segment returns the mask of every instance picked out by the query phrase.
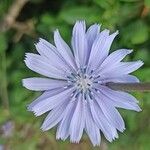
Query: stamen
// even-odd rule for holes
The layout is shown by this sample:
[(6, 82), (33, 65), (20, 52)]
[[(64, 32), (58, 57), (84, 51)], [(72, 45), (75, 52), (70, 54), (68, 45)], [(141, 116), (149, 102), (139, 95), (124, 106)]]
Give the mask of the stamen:
[(95, 70), (91, 70), (90, 74), (91, 72), (91, 75), (94, 71)]
[(93, 98), (91, 91), (89, 89), (89, 95), (90, 99), (94, 99)]
[(100, 75), (99, 75), (95, 77), (94, 78), (95, 81), (97, 79), (100, 78)]
[(80, 92), (76, 92), (75, 97), (76, 98), (79, 96)]

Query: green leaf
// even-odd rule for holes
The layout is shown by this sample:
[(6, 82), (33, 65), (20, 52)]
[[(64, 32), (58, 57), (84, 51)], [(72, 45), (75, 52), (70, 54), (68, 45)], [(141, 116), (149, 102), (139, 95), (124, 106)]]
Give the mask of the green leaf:
[(144, 0), (145, 7), (146, 6), (150, 8), (150, 0)]
[(132, 25), (135, 27), (132, 27), (133, 29), (134, 34), (131, 38), (131, 42), (134, 44), (140, 44), (146, 41), (147, 39), (148, 41), (148, 29), (147, 25), (143, 22), (141, 21), (139, 21), (134, 24)]
[(114, 3), (115, 0), (94, 0), (95, 3), (101, 7), (105, 9), (109, 8), (110, 7), (112, 3)]
[(132, 22), (132, 18), (135, 18), (139, 13), (140, 8), (141, 10), (141, 5), (140, 3), (136, 3), (136, 5), (134, 5), (131, 3), (124, 3), (122, 6), (120, 3), (118, 13), (119, 17), (117, 17), (118, 19), (118, 23), (122, 29), (122, 26), (127, 26), (123, 23), (128, 23), (126, 24), (131, 23), (127, 21), (130, 21), (130, 19), (132, 24), (133, 20)]
[(54, 24), (55, 20), (55, 19), (52, 15), (48, 14), (43, 14), (41, 17), (41, 23), (46, 24), (44, 25), (49, 25)]
[(124, 40), (125, 44), (130, 44), (128, 43), (135, 44), (141, 44), (147, 41), (149, 37), (148, 33), (149, 31), (147, 24), (143, 21), (142, 20), (139, 20), (135, 21), (130, 23), (130, 24), (123, 28), (123, 42)]
[(70, 24), (72, 24), (77, 20), (85, 20), (89, 23), (92, 23), (99, 22), (100, 18), (101, 10), (96, 8), (97, 7), (91, 7), (80, 6), (76, 7), (64, 8), (61, 12), (59, 16), (59, 18), (65, 21)]

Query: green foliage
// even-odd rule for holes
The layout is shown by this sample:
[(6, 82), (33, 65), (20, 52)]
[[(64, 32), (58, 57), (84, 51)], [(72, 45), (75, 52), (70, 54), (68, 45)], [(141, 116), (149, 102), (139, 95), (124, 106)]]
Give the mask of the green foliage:
[(148, 38), (149, 34), (149, 30), (147, 25), (144, 21), (138, 20), (133, 22), (128, 25), (123, 29), (124, 33), (126, 36), (122, 37), (124, 38), (124, 41), (128, 42), (127, 41), (132, 44), (139, 44), (143, 43), (147, 41), (149, 37)]
[(3, 34), (0, 34), (0, 44), (1, 42), (0, 47), (0, 53), (4, 53), (2, 52), (6, 50), (8, 45), (7, 44), (7, 40), (5, 34), (1, 33)]
[[(70, 24), (72, 24), (77, 20), (86, 20), (86, 18), (89, 24), (90, 24), (98, 21), (98, 23), (100, 18), (99, 13), (101, 13), (100, 8), (99, 10), (94, 7), (88, 6), (90, 7), (80, 6), (72, 6), (74, 7), (65, 8), (62, 10), (59, 17), (63, 20)], [(88, 19), (87, 17), (88, 15)]]
[[(100, 149), (98, 148), (93, 148), (86, 136), (80, 145), (80, 146), (69, 144), (68, 140), (65, 142), (55, 141), (55, 129), (45, 133), (40, 131), (40, 126), (42, 121), (45, 116), (37, 118), (34, 117), (32, 113), (26, 111), (26, 106), (41, 93), (31, 92), (22, 87), (21, 81), (23, 78), (30, 77), (37, 75), (25, 67), (23, 60), (26, 52), (36, 52), (33, 43), (35, 43), (39, 37), (45, 38), (53, 43), (53, 31), (58, 28), (66, 41), (70, 46), (70, 41), (72, 26), (76, 20), (81, 19), (86, 20), (88, 26), (93, 23), (97, 23), (102, 24), (102, 29), (109, 28), (112, 32), (119, 30), (119, 35), (113, 44), (111, 51), (120, 48), (125, 48), (134, 49), (132, 55), (127, 57), (127, 60), (131, 61), (140, 59), (144, 61), (144, 66), (134, 73), (142, 82), (149, 82), (150, 72), (150, 13), (150, 0), (71, 0), (73, 1), (65, 0), (57, 0), (53, 1), (43, 0), (32, 0), (25, 5), (17, 18), (17, 22), (21, 22), (23, 23), (29, 20), (33, 21), (34, 27), (31, 31), (27, 32), (29, 28), (24, 31), (13, 27), (4, 32), (0, 32), (0, 109), (0, 144), (6, 145), (6, 149), (21, 150), (19, 149), (39, 150), (43, 149), (44, 150), (50, 149), (54, 150), (61, 149), (91, 149)], [(123, 134), (119, 134), (120, 138), (112, 143), (108, 144), (109, 150), (138, 150), (150, 150), (149, 137), (150, 129), (149, 124), (150, 102), (149, 98), (150, 94), (148, 93), (137, 93), (133, 93), (139, 100), (143, 111), (139, 113), (124, 110), (120, 110), (125, 120), (126, 126), (126, 130)], [(0, 26), (6, 14), (14, 1), (10, 0), (0, 1)], [(12, 121), (15, 125), (11, 137), (5, 137), (1, 131), (1, 127), (8, 121)]]
[(146, 6), (150, 8), (150, 1), (148, 0), (144, 0), (145, 7)]

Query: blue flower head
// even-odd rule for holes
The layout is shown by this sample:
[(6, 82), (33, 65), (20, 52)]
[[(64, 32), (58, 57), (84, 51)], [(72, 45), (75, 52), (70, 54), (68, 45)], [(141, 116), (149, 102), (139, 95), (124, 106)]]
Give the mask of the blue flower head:
[(119, 137), (117, 131), (123, 132), (125, 128), (124, 122), (120, 114), (116, 108), (122, 108), (137, 111), (141, 110), (137, 104), (137, 100), (131, 95), (125, 92), (113, 90), (107, 86), (107, 82), (122, 83), (140, 82), (134, 75), (128, 75), (143, 65), (143, 61), (126, 62), (122, 62), (124, 57), (132, 52), (132, 50), (122, 49), (117, 50), (110, 54), (109, 51), (112, 43), (118, 32), (118, 31), (112, 34), (107, 30), (100, 31), (100, 24), (95, 24), (91, 26), (86, 30), (86, 26), (84, 21), (77, 21), (74, 25), (71, 42), (71, 49), (62, 38), (58, 30), (54, 31), (54, 38), (55, 46), (43, 39), (39, 39), (39, 42), (35, 45), (38, 52), (38, 54), (26, 53), (25, 63), (28, 68), (37, 73), (46, 77), (46, 78), (35, 77), (31, 78), (23, 79), (23, 86), (30, 90), (41, 91), (44, 93), (28, 106), (28, 111), (33, 111), (36, 116), (39, 116), (47, 112), (49, 112), (41, 128), (44, 131), (48, 130), (57, 125), (58, 125), (56, 136), (57, 139), (65, 140), (69, 137), (71, 142), (79, 143), (84, 130), (86, 132), (94, 146), (100, 145), (102, 133), (109, 142)]

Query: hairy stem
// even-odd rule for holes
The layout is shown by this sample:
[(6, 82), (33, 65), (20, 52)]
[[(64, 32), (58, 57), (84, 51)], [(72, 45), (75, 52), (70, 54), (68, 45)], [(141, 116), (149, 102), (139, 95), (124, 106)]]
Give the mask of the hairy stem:
[(114, 83), (110, 82), (110, 83), (105, 84), (112, 89), (115, 90), (130, 91), (142, 91), (140, 92), (150, 91), (150, 83)]

